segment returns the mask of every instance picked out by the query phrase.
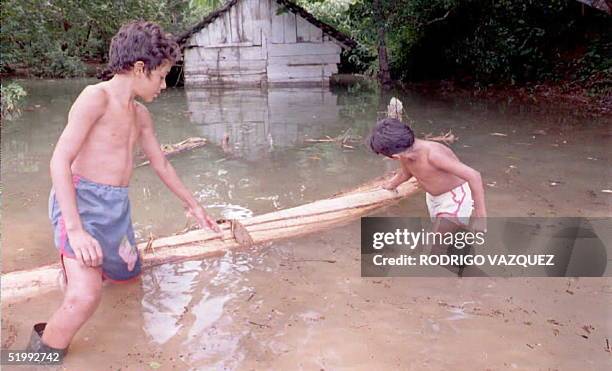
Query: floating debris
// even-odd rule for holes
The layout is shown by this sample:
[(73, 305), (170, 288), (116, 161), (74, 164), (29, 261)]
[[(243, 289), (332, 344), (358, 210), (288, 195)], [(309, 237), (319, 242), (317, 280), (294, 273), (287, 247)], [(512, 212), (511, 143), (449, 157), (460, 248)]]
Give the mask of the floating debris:
[(403, 116), (403, 105), (401, 101), (395, 97), (392, 97), (389, 104), (387, 108), (387, 113), (388, 117), (397, 119), (398, 120), (402, 120)]
[(495, 136), (507, 137), (508, 135), (503, 133), (495, 132), (491, 133), (490, 134), (490, 135)]
[(459, 138), (452, 133), (452, 129), (447, 132), (437, 136), (433, 136), (432, 133), (429, 133), (424, 136), (425, 140), (442, 142), (443, 143), (447, 145), (451, 144), (458, 140)]
[(508, 174), (514, 169), (516, 169), (518, 168), (514, 165), (510, 165), (509, 164), (508, 169), (505, 170), (505, 173)]
[[(180, 153), (202, 147), (202, 146), (206, 145), (207, 141), (205, 138), (195, 137), (190, 137), (180, 142), (175, 144), (162, 144), (160, 147), (166, 157), (173, 156)], [(144, 166), (150, 164), (150, 160), (147, 160), (135, 166), (135, 167), (139, 167)], [(138, 159), (144, 160), (145, 158), (144, 154), (140, 154)]]
[(591, 325), (585, 325), (581, 327), (583, 328), (582, 329), (589, 334), (592, 334), (590, 333), (596, 329)]
[(357, 143), (362, 141), (362, 137), (358, 135), (351, 135), (351, 128), (349, 128), (338, 136), (334, 138), (329, 136), (325, 136), (325, 138), (317, 139), (305, 139), (305, 142), (314, 143), (326, 143), (333, 142), (339, 145), (341, 148), (354, 149), (355, 147), (348, 144), (349, 143)]

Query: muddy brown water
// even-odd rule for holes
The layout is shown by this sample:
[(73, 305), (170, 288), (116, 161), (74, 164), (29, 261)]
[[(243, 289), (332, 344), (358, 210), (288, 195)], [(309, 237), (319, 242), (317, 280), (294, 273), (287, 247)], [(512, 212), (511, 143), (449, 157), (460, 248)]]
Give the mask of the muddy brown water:
[[(605, 339), (612, 339), (611, 308), (612, 281), (607, 278), (576, 279), (422, 278), (361, 278), (359, 267), (359, 223), (355, 222), (321, 234), (232, 253), (219, 258), (158, 267), (145, 273), (139, 283), (106, 287), (103, 302), (94, 317), (77, 335), (62, 369), (79, 370), (336, 369), (607, 369), (612, 365)], [(205, 147), (171, 159), (183, 180), (215, 217), (238, 218), (268, 212), (320, 199), (368, 180), (395, 166), (353, 142), (354, 149), (342, 148), (333, 143), (314, 143), (307, 140), (335, 137), (350, 129), (352, 134), (364, 136), (381, 110), (376, 92), (354, 87), (347, 89), (195, 90), (171, 89), (150, 105), (161, 143), (174, 143), (191, 136), (204, 136), (211, 142)], [(485, 182), (488, 213), (492, 216), (611, 216), (612, 195), (601, 191), (612, 189), (610, 158), (612, 120), (608, 117), (593, 118), (556, 112), (555, 108), (458, 100), (439, 100), (412, 93), (397, 93), (418, 135), (451, 131), (460, 138), (452, 147), (462, 160), (481, 171)], [(70, 104), (89, 80), (21, 81), (29, 93), (22, 117), (2, 124), (2, 272), (10, 272), (57, 261), (47, 215), (47, 200), (50, 184), (48, 164), (55, 143), (65, 123)], [(133, 217), (138, 236), (165, 235), (184, 228), (186, 221), (180, 204), (146, 166), (135, 170), (131, 186)], [(23, 349), (33, 321), (46, 320), (62, 299), (57, 291), (19, 303), (2, 305), (2, 347)], [(379, 214), (426, 216), (423, 196), (413, 197)]]

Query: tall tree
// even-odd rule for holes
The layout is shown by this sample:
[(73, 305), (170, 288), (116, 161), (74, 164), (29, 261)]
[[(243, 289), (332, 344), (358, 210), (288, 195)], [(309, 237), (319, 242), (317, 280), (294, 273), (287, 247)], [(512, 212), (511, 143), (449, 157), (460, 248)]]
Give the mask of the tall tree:
[(386, 19), (387, 19), (382, 2), (383, 0), (374, 0), (373, 5), (375, 22), (377, 29), (377, 35), (378, 39), (377, 42), (378, 60), (379, 64), (378, 79), (383, 88), (389, 88), (392, 82), (391, 78), (387, 48), (386, 43)]

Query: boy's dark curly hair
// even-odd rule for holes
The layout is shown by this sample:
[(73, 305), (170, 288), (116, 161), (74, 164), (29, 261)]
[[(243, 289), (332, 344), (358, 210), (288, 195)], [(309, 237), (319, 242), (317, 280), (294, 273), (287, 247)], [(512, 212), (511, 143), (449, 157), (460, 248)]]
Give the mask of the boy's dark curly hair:
[(160, 26), (154, 23), (146, 21), (133, 21), (123, 25), (111, 41), (109, 53), (109, 58), (107, 67), (98, 74), (98, 78), (104, 80), (108, 80), (112, 78), (114, 74), (129, 71), (133, 66), (135, 62), (140, 61), (144, 62), (147, 73), (161, 65), (166, 60), (173, 64), (180, 56), (180, 49), (172, 35), (164, 32)]
[(411, 128), (400, 120), (393, 118), (386, 118), (377, 122), (375, 126), (372, 130), (370, 136), (366, 139), (366, 143), (371, 150), (375, 153), (391, 157), (408, 149), (414, 144), (415, 139), (414, 134)]

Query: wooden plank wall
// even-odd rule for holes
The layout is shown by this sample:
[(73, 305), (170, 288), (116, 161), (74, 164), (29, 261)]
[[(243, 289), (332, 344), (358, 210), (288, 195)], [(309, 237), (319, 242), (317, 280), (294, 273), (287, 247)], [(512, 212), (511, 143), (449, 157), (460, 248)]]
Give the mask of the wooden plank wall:
[(315, 26), (301, 17), (287, 10), (281, 10), (275, 0), (241, 0), (237, 4), (191, 38), (185, 51), (185, 81), (188, 86), (263, 85), (278, 85), (328, 84), (330, 75), (337, 73), (337, 65), (340, 61), (341, 47)]

